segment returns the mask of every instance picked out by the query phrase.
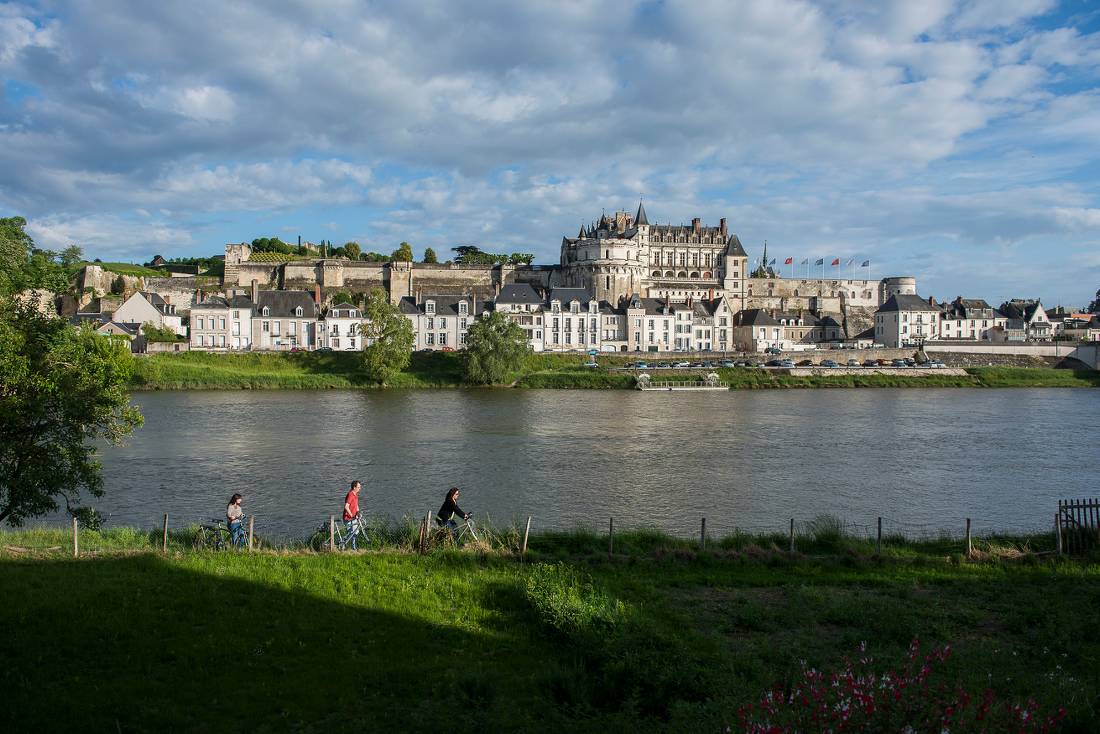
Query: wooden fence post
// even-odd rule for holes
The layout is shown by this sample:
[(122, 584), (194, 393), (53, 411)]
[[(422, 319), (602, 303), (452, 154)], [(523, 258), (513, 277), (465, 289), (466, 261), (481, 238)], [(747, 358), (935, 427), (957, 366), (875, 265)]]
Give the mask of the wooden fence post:
[(421, 520), (419, 527), (417, 551), (420, 554), (424, 554), (428, 519), (426, 517)]
[(526, 524), (521, 552), (521, 563), (525, 558), (527, 550), (529, 534), (532, 518), (530, 515), (527, 519)]
[(700, 541), (700, 549), (705, 551), (706, 535), (706, 520), (704, 516), (701, 520)]
[(1059, 511), (1055, 517), (1055, 530), (1057, 553), (1062, 556), (1063, 553), (1063, 541), (1061, 529), (1061, 512)]
[(875, 549), (875, 555), (881, 555), (882, 524), (882, 518), (880, 515), (877, 519), (877, 529)]
[(795, 549), (795, 539), (794, 533), (795, 523), (794, 518), (790, 518), (789, 543), (789, 552), (794, 555)]
[(254, 527), (254, 516), (250, 514), (249, 518), (248, 533), (248, 550), (251, 551), (253, 550)]
[(163, 522), (162, 545), (162, 552), (167, 553), (168, 547), (168, 530), (169, 514), (165, 512)]
[(73, 545), (73, 554), (74, 558), (78, 557), (79, 553), (78, 528), (78, 522), (75, 516), (72, 519)]
[(334, 515), (330, 515), (329, 528), (329, 552), (335, 551), (335, 519)]
[(613, 543), (614, 525), (613, 516), (609, 520), (609, 548), (608, 553), (610, 559), (613, 553)]
[(966, 556), (969, 558), (972, 554), (972, 546), (971, 523), (971, 518), (966, 518), (966, 532), (965, 536), (966, 544)]

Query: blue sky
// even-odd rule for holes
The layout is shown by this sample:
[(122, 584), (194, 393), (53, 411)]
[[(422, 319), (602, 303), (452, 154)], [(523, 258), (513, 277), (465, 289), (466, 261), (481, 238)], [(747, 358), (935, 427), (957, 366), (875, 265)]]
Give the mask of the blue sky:
[(560, 239), (607, 209), (634, 208), (643, 193), (651, 221), (728, 220), (754, 258), (767, 239), (770, 257), (871, 259), (871, 275), (915, 274), (923, 296), (1041, 297), (1046, 304), (1084, 305), (1100, 285), (1100, 3), (1077, 0), (938, 0), (857, 3), (834, 0), (486, 2), (244, 2), (77, 1), (0, 4), (0, 215), (22, 214), (42, 246), (82, 245), (90, 256), (125, 260), (221, 252), (224, 244), (266, 236), (360, 242), (365, 248), (391, 252), (401, 240), (443, 252), (457, 244), (536, 253), (538, 262), (556, 262)]

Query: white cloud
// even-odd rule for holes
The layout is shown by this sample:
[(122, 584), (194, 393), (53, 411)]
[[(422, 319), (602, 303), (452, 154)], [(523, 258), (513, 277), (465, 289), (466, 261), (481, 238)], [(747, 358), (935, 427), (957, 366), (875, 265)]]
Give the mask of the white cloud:
[(117, 215), (91, 215), (78, 217), (53, 216), (41, 217), (28, 222), (27, 229), (40, 248), (58, 250), (73, 244), (82, 247), (87, 255), (109, 260), (116, 258), (125, 261), (147, 259), (154, 250), (168, 252), (188, 247), (194, 242), (190, 231), (162, 222), (125, 219)]

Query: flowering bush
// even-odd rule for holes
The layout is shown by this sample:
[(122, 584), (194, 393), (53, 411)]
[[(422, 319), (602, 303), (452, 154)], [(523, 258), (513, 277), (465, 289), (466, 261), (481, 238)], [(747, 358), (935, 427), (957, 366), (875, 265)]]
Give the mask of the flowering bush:
[(757, 704), (744, 706), (738, 712), (740, 729), (751, 734), (782, 734), (788, 732), (902, 732), (914, 734), (918, 732), (1047, 732), (1053, 730), (1065, 715), (1065, 708), (1050, 714), (1041, 713), (1034, 699), (1022, 704), (998, 700), (991, 688), (974, 697), (960, 686), (934, 682), (938, 670), (951, 654), (950, 646), (935, 648), (925, 656), (921, 655), (919, 641), (913, 640), (902, 667), (881, 672), (873, 670), (874, 661), (866, 652), (866, 643), (861, 643), (857, 660), (845, 658), (843, 669), (830, 674), (802, 665), (801, 676), (788, 686), (777, 686), (765, 693)]

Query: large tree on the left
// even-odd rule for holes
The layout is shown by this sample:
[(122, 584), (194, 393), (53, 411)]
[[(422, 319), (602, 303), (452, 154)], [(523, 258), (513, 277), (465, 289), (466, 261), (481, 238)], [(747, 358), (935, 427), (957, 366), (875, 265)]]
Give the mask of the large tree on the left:
[(67, 321), (38, 312), (32, 303), (14, 296), (26, 289), (40, 288), (55, 289), (59, 282), (52, 255), (36, 249), (32, 240), (22, 232), (24, 223), (20, 218), (0, 219), (0, 522), (18, 526), (27, 519), (57, 510), (63, 503), (70, 512), (80, 505), (83, 495), (101, 496), (103, 485), (96, 445), (98, 441), (119, 442), (143, 421), (140, 412), (129, 403), (127, 388), (134, 361), (127, 344), (96, 333), (89, 327), (74, 329)]

